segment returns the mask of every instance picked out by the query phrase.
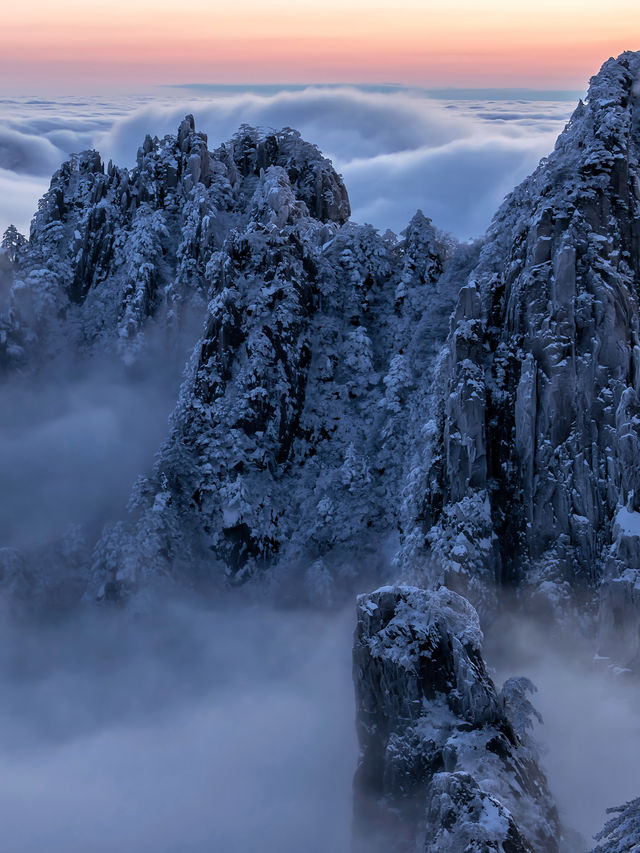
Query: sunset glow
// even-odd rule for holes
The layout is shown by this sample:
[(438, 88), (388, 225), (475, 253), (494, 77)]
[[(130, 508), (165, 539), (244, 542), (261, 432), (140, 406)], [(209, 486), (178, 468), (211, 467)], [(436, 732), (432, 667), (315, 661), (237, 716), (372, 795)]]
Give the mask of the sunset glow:
[(595, 2), (552, 2), (548, 0), (519, 6), (499, 0), (486, 3), (403, 0), (393, 5), (331, 0), (301, 4), (291, 2), (261, 3), (250, 0), (238, 6), (192, 0), (184, 4), (145, 0), (131, 4), (122, 0), (85, 2), (36, 0), (5, 9), (0, 34), (0, 65), (3, 90), (63, 87), (135, 86), (194, 82), (223, 83), (279, 82), (283, 83), (384, 81), (420, 85), (583, 87), (605, 57), (640, 46), (640, 4), (626, 0), (610, 3), (604, 25), (602, 5)]

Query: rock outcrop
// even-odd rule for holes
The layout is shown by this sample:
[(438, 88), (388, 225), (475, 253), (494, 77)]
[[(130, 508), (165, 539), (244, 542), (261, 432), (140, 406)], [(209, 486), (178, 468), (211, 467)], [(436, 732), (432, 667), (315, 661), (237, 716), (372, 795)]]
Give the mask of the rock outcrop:
[(596, 837), (598, 844), (591, 853), (638, 853), (640, 849), (640, 797), (621, 806), (608, 808), (607, 813), (612, 815), (603, 828)]
[(431, 828), (424, 847), (425, 853), (458, 853), (462, 851), (495, 851), (499, 853), (533, 853), (533, 849), (524, 838), (512, 816), (497, 798), (482, 790), (473, 777), (467, 773), (457, 772), (453, 773), (439, 773), (434, 776), (430, 787), (426, 818), (427, 826)]
[[(342, 180), (323, 156), (293, 130), (265, 131), (243, 126), (230, 142), (212, 152), (188, 116), (174, 136), (143, 141), (134, 170), (104, 166), (97, 152), (86, 152), (60, 167), (39, 206), (28, 243), (8, 235), (2, 258), (11, 280), (4, 320), (7, 363), (33, 369), (59, 354), (105, 352), (130, 364), (154, 357), (149, 338), (164, 350), (173, 348), (187, 317), (195, 317), (201, 336), (193, 348), (170, 429), (154, 471), (134, 489), (132, 521), (107, 530), (97, 548), (90, 595), (112, 598), (164, 574), (205, 585), (229, 577), (239, 581), (276, 562), (282, 566), (283, 587), (321, 588), (330, 599), (332, 586), (354, 576), (354, 554), (369, 550), (372, 565), (381, 541), (395, 537), (405, 449), (411, 445), (410, 414), (429, 391), (429, 378), (458, 288), (458, 273), (469, 268), (476, 250), (469, 246), (451, 264), (453, 247), (419, 211), (401, 238), (349, 223), (349, 202)], [(311, 567), (300, 582), (299, 564)]]
[(531, 707), (526, 698), (527, 685), (512, 679), (498, 695), (485, 667), (481, 651), (482, 636), (476, 612), (463, 597), (445, 588), (432, 592), (410, 587), (383, 587), (377, 592), (359, 597), (354, 649), (354, 681), (356, 688), (357, 724), (361, 753), (355, 780), (357, 849), (394, 851), (503, 850), (508, 853), (519, 851), (556, 851), (561, 833), (556, 812), (526, 728)]
[[(327, 601), (357, 573), (351, 561), (381, 563), (377, 552), (391, 550), (396, 527), (405, 456), (401, 450), (410, 443), (408, 401), (423, 398), (457, 287), (457, 279), (444, 273), (451, 249), (421, 213), (414, 217), (402, 240), (378, 234), (373, 228), (317, 219), (309, 213), (343, 215), (329, 200), (325, 179), (314, 183), (324, 202), (303, 201), (284, 166), (270, 166), (255, 178), (247, 223), (233, 229), (207, 263), (205, 275), (208, 298), (203, 332), (193, 351), (169, 432), (152, 475), (140, 480), (133, 496), (136, 524), (108, 533), (100, 544), (92, 588), (101, 597), (105, 589), (134, 590), (152, 576), (169, 575), (205, 585), (229, 576), (235, 583), (277, 564), (272, 580), (289, 595), (316, 597), (318, 582)], [(429, 336), (414, 346), (415, 329), (431, 323)], [(310, 179), (303, 169), (297, 176), (306, 193)]]
[[(265, 189), (283, 210), (282, 193), (289, 194), (291, 203), (307, 213), (309, 204), (317, 221), (343, 224), (351, 214), (344, 184), (327, 159), (294, 130), (260, 131), (244, 125), (230, 142), (213, 151), (208, 150), (206, 134), (196, 131), (192, 115), (186, 117), (175, 136), (145, 139), (132, 170), (104, 163), (97, 151), (87, 151), (72, 158), (56, 172), (32, 222), (30, 240), (13, 252), (16, 269), (12, 312), (16, 338), (20, 328), (28, 327), (31, 341), (21, 340), (21, 357), (44, 360), (72, 343), (117, 347), (125, 358), (132, 361), (143, 344), (143, 328), (150, 318), (178, 324), (190, 308), (202, 312), (209, 296), (206, 266), (232, 229), (244, 226), (260, 204), (269, 206), (269, 199), (260, 198)], [(278, 175), (280, 188), (273, 182)]]
[[(320, 222), (294, 197), (284, 170), (271, 166), (258, 181), (254, 194), (254, 213), (244, 230), (234, 229), (206, 267), (210, 298), (202, 336), (194, 348), (168, 435), (153, 473), (137, 485), (133, 501), (139, 518), (115, 561), (101, 558), (96, 576), (96, 590), (107, 583), (133, 589), (151, 574), (182, 574), (197, 583), (226, 574), (237, 582), (277, 563), (285, 588), (314, 587), (319, 576), (326, 591), (355, 573), (351, 561), (368, 552), (372, 564), (383, 542), (394, 538), (403, 473), (409, 398), (416, 398), (434, 363), (437, 347), (432, 336), (416, 360), (408, 357), (414, 332), (411, 314), (440, 323), (442, 341), (456, 283), (441, 275), (447, 251), (424, 216), (415, 217), (403, 242), (380, 236), (371, 228)], [(158, 531), (157, 543), (150, 552), (150, 530)], [(300, 565), (314, 567), (300, 579)]]
[(436, 577), (470, 592), (479, 603), (489, 586), (531, 584), (558, 604), (567, 589), (594, 589), (604, 575), (639, 568), (634, 550), (615, 547), (614, 520), (621, 506), (636, 512), (640, 486), (639, 404), (640, 170), (640, 99), (636, 82), (640, 71), (640, 54), (628, 53), (606, 63), (591, 83), (587, 101), (579, 105), (553, 151), (532, 175), (508, 197), (492, 224), (478, 264), (460, 293), (441, 377), (442, 391), (425, 498), (418, 515)]

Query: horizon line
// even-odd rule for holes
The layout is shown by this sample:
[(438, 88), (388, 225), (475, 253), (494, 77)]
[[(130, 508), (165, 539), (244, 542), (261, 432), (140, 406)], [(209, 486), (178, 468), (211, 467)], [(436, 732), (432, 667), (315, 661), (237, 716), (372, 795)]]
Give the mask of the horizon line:
[(489, 98), (510, 99), (519, 97), (542, 100), (548, 95), (550, 100), (571, 100), (585, 97), (586, 89), (519, 87), (485, 87), (451, 86), (431, 87), (390, 82), (368, 83), (345, 82), (267, 83), (212, 83), (194, 82), (187, 83), (155, 84), (155, 88), (166, 89), (187, 89), (216, 92), (254, 92), (303, 91), (310, 88), (331, 89), (352, 88), (374, 92), (395, 91), (418, 92), (441, 98), (450, 97), (460, 99)]

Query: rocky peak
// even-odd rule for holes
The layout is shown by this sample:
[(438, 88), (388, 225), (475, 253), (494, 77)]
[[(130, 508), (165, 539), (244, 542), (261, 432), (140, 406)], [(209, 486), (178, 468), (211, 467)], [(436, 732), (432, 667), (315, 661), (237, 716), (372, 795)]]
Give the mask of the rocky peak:
[[(96, 577), (96, 590), (113, 583), (124, 589), (135, 588), (148, 573), (180, 575), (184, 561), (191, 566), (183, 577), (220, 577), (224, 572), (236, 582), (267, 569), (289, 589), (312, 587), (321, 574), (325, 590), (341, 587), (353, 573), (347, 552), (375, 553), (390, 534), (397, 505), (386, 497), (399, 490), (405, 461), (396, 439), (407, 416), (405, 403), (416, 390), (418, 369), (428, 369), (428, 356), (419, 362), (408, 357), (413, 334), (407, 314), (431, 316), (447, 310), (451, 301), (432, 301), (440, 268), (431, 261), (445, 255), (427, 229), (418, 248), (381, 237), (372, 227), (320, 222), (294, 193), (288, 171), (273, 164), (252, 177), (251, 218), (244, 230), (235, 229), (206, 266), (210, 296), (203, 334), (196, 345), (172, 420), (171, 430), (152, 475), (140, 482), (134, 502), (142, 513), (135, 536), (140, 561), (103, 561)], [(149, 555), (147, 528), (152, 521), (160, 530), (155, 558)], [(304, 578), (294, 577), (300, 564), (312, 567)], [(408, 299), (397, 301), (401, 275)]]
[[(551, 155), (508, 198), (494, 220), (478, 264), (461, 291), (450, 334), (430, 480), (422, 515), (427, 519), (427, 550), (437, 555), (440, 577), (457, 577), (468, 590), (474, 577), (484, 576), (485, 583), (518, 584), (526, 578), (538, 584), (551, 576), (574, 586), (592, 586), (603, 574), (602, 555), (611, 542), (612, 521), (617, 505), (638, 492), (637, 454), (639, 285), (640, 281), (640, 103), (635, 82), (640, 71), (640, 55), (629, 52), (607, 63), (592, 81), (586, 103), (579, 105)], [(456, 520), (457, 509), (464, 503), (481, 508), (475, 525)]]
[(424, 853), (456, 853), (474, 850), (502, 853), (533, 853), (534, 850), (523, 835), (508, 810), (498, 799), (480, 788), (473, 776), (464, 772), (448, 773), (435, 773), (429, 792), (426, 819), (431, 831), (425, 839)]
[(362, 851), (374, 848), (388, 851), (488, 849), (510, 851), (557, 850), (560, 831), (557, 816), (544, 777), (519, 715), (528, 715), (530, 707), (525, 697), (527, 684), (519, 691), (508, 682), (505, 696), (498, 695), (482, 659), (482, 638), (477, 615), (466, 599), (445, 588), (432, 592), (406, 586), (386, 587), (358, 599), (353, 659), (358, 733), (361, 751), (355, 782), (357, 837)]
[(230, 143), (211, 153), (205, 134), (196, 130), (193, 116), (184, 118), (176, 136), (146, 137), (138, 152), (136, 166), (130, 170), (104, 164), (95, 150), (72, 157), (56, 172), (34, 218), (29, 243), (22, 253), (15, 277), (20, 283), (22, 310), (28, 300), (30, 317), (13, 306), (14, 323), (29, 323), (41, 357), (44, 350), (67, 346), (69, 335), (60, 335), (60, 316), (69, 316), (71, 328), (82, 346), (100, 340), (103, 347), (117, 346), (126, 360), (133, 360), (144, 345), (142, 330), (147, 319), (177, 324), (195, 306), (201, 311), (211, 291), (205, 268), (233, 228), (244, 228), (252, 219), (281, 228), (290, 217), (311, 216), (323, 222), (345, 223), (350, 211), (346, 189), (330, 162), (296, 132), (286, 129), (279, 132), (243, 127)]
[(343, 225), (350, 217), (350, 207), (347, 193), (341, 178), (337, 175), (329, 160), (323, 157), (317, 147), (303, 140), (298, 132), (287, 127), (278, 132), (266, 131), (243, 125), (229, 142), (216, 151), (215, 156), (228, 164), (242, 183), (250, 186), (253, 180), (271, 167), (278, 166), (285, 170), (296, 196), (306, 204), (310, 216), (323, 222), (332, 221)]

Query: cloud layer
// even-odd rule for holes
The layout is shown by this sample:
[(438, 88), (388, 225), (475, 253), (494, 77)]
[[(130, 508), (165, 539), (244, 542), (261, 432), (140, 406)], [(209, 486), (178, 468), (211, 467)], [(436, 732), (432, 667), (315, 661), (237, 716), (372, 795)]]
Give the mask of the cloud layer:
[(502, 100), (473, 100), (467, 92), (464, 100), (435, 99), (418, 90), (375, 91), (350, 87), (312, 87), (268, 93), (174, 90), (160, 96), (116, 101), (0, 101), (0, 224), (2, 230), (11, 220), (24, 229), (50, 174), (69, 153), (95, 147), (117, 163), (133, 165), (137, 148), (147, 133), (161, 135), (174, 132), (186, 111), (195, 113), (197, 126), (208, 133), (212, 148), (229, 138), (243, 122), (270, 127), (293, 126), (331, 158), (344, 176), (350, 194), (354, 221), (367, 221), (381, 229), (402, 230), (418, 207), (441, 228), (464, 238), (481, 235), (504, 195), (536, 166), (538, 160), (548, 152), (572, 109), (570, 101)]
[(93, 146), (117, 163), (133, 165), (137, 149), (147, 132), (161, 136), (175, 131), (186, 111), (195, 113), (197, 126), (208, 133), (211, 147), (229, 138), (243, 122), (270, 127), (295, 127), (332, 159), (343, 174), (351, 197), (354, 220), (400, 231), (419, 207), (440, 227), (464, 239), (482, 234), (505, 194), (532, 170), (550, 148), (573, 108), (570, 101), (500, 100), (457, 100), (435, 99), (417, 90), (374, 91), (349, 87), (329, 87), (278, 91), (267, 94), (189, 90), (174, 90), (161, 96), (117, 101), (1, 101), (0, 111), (0, 230), (12, 221), (25, 230), (48, 177), (69, 154)]
[(223, 602), (219, 610), (155, 601), (152, 614), (91, 611), (64, 624), (25, 629), (3, 627), (0, 661), (0, 759), (0, 808), (4, 848), (25, 853), (97, 853), (153, 851), (157, 853), (191, 853), (218, 850), (228, 853), (348, 853), (351, 816), (351, 781), (357, 758), (350, 673), (350, 642), (353, 614), (278, 613), (267, 608)]
[(606, 665), (607, 659), (594, 660), (594, 646), (577, 631), (561, 625), (550, 626), (527, 617), (519, 610), (510, 613), (507, 605), (502, 616), (488, 629), (485, 646), (486, 660), (497, 667), (496, 683), (516, 673), (529, 677), (539, 689), (532, 701), (545, 721), (534, 734), (543, 747), (542, 762), (565, 827), (582, 835), (582, 845), (576, 840), (576, 850), (592, 850), (592, 836), (600, 830), (608, 818), (606, 810), (638, 796), (637, 754), (640, 749), (640, 720), (637, 713), (639, 690), (637, 681), (614, 675)]

